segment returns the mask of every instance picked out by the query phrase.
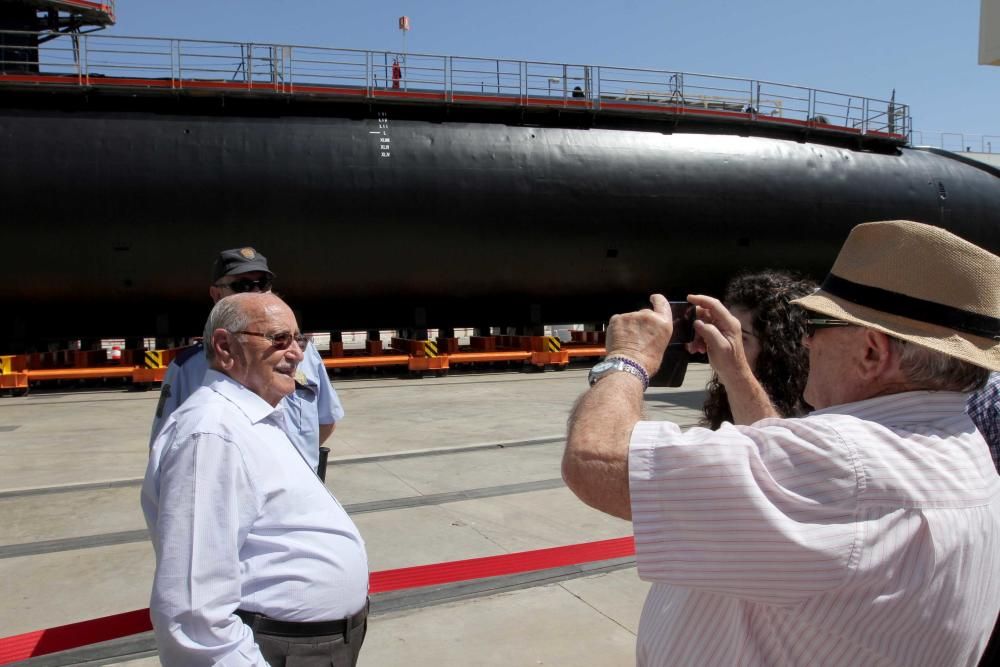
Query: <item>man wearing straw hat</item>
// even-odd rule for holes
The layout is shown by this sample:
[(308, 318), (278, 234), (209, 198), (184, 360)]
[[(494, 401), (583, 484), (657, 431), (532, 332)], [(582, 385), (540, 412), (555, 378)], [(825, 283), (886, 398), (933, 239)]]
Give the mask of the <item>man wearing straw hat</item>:
[(703, 665), (976, 665), (984, 650), (1000, 606), (1000, 480), (983, 439), (964, 411), (968, 393), (982, 386), (990, 369), (1000, 371), (1000, 258), (937, 227), (906, 221), (861, 224), (851, 232), (822, 288), (797, 302), (810, 313), (812, 329), (806, 338), (811, 367), (804, 397), (816, 410), (802, 419), (779, 419), (745, 361), (738, 322), (715, 298), (690, 296), (698, 311), (694, 349), (706, 351), (730, 397), (737, 426), (725, 423), (718, 431), (641, 421), (642, 397), (649, 376), (655, 373), (672, 330), (671, 310), (661, 295), (652, 296), (652, 309), (613, 317), (608, 332), (609, 363), (591, 374), (592, 388), (580, 398), (570, 419), (562, 473), (569, 487), (587, 504), (633, 522), (639, 576), (652, 583), (639, 624), (638, 664)]

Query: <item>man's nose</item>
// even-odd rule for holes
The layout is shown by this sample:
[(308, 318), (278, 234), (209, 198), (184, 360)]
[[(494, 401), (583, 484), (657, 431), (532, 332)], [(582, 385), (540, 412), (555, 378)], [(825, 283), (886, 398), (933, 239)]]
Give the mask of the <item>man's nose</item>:
[(304, 351), (305, 347), (300, 345), (297, 341), (293, 339), (291, 345), (287, 348), (286, 353), (289, 354), (298, 361), (301, 361), (304, 357)]

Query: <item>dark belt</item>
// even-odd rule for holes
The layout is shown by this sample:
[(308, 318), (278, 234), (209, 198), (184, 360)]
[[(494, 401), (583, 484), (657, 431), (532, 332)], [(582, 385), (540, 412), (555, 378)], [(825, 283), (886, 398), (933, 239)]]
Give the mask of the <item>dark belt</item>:
[(368, 602), (365, 607), (355, 615), (340, 620), (330, 621), (304, 622), (283, 621), (270, 618), (258, 613), (237, 609), (235, 613), (252, 631), (272, 635), (290, 637), (307, 637), (342, 634), (346, 639), (350, 638), (347, 630), (362, 626), (368, 614)]

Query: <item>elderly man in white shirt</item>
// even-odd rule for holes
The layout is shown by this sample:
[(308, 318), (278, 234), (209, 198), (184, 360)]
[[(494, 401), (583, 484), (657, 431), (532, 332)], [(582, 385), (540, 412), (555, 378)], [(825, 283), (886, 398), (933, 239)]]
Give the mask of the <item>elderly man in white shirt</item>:
[(743, 358), (739, 323), (718, 301), (702, 296), (688, 297), (697, 307), (695, 350), (706, 351), (728, 392), (737, 425), (724, 423), (718, 431), (696, 428), (683, 432), (673, 423), (641, 421), (642, 394), (673, 331), (669, 307), (661, 295), (652, 296), (653, 309), (612, 317), (608, 333), (609, 360), (591, 372), (592, 388), (580, 398), (571, 417), (562, 471), (569, 487), (587, 504), (633, 522), (639, 575), (652, 583), (640, 621), (636, 661), (642, 665), (977, 665), (1000, 609), (1000, 482), (984, 440), (964, 412), (966, 398), (1000, 365), (1000, 258), (943, 230), (907, 220), (863, 224), (853, 229), (827, 279), (817, 292), (797, 301), (810, 312), (810, 371), (804, 397), (817, 411), (800, 419), (779, 419)]
[(142, 506), (157, 555), (150, 607), (161, 661), (164, 666), (235, 665), (284, 665), (286, 655), (295, 655), (296, 665), (355, 665), (367, 626), (368, 565), (364, 542), (352, 520), (292, 444), (281, 399), (295, 390), (295, 374), (305, 343), (291, 310), (280, 298), (268, 293), (245, 293), (220, 300), (210, 314), (204, 336), (210, 367), (203, 384), (164, 424), (154, 442), (142, 490)]

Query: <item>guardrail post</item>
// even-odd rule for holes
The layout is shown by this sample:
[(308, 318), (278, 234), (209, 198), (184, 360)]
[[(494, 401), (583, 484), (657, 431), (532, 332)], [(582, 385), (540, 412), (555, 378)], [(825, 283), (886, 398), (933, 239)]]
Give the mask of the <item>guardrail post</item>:
[(443, 82), (445, 98), (446, 103), (451, 103), (453, 99), (451, 83), (452, 83), (452, 56), (445, 56), (443, 62)]
[(519, 61), (519, 93), (521, 106), (527, 106), (529, 93), (528, 65), (527, 61)]
[(816, 115), (816, 110), (815, 89), (810, 88), (808, 94), (808, 105), (807, 120), (811, 121), (815, 119)]
[(601, 66), (596, 66), (595, 89), (595, 93), (593, 99), (594, 108), (598, 111), (601, 109)]
[(253, 43), (246, 43), (246, 54), (245, 56), (246, 60), (244, 66), (244, 75), (248, 90), (252, 88), (253, 47), (254, 48)]
[[(81, 67), (81, 44), (80, 35), (73, 35), (72, 40), (73, 47), (74, 65), (77, 75), (79, 84)], [(41, 67), (39, 65), (39, 71), (41, 71)]]
[(89, 37), (85, 34), (80, 34), (79, 49), (77, 68), (78, 70), (78, 82), (81, 86), (86, 81), (89, 85), (89, 74), (87, 62), (87, 56), (88, 50), (87, 46)]
[(276, 50), (276, 46), (272, 45), (267, 47), (267, 56), (268, 74), (273, 92), (279, 92), (279, 83), (278, 85), (280, 62), (280, 50)]
[(863, 135), (867, 134), (868, 130), (869, 120), (869, 102), (868, 98), (862, 98), (862, 121), (861, 134)]
[(365, 52), (365, 70), (366, 92), (366, 98), (373, 98), (374, 77), (373, 52), (369, 50)]
[(180, 87), (181, 71), (181, 54), (180, 41), (176, 39), (170, 41), (171, 71), (170, 70), (171, 86), (172, 90)]

